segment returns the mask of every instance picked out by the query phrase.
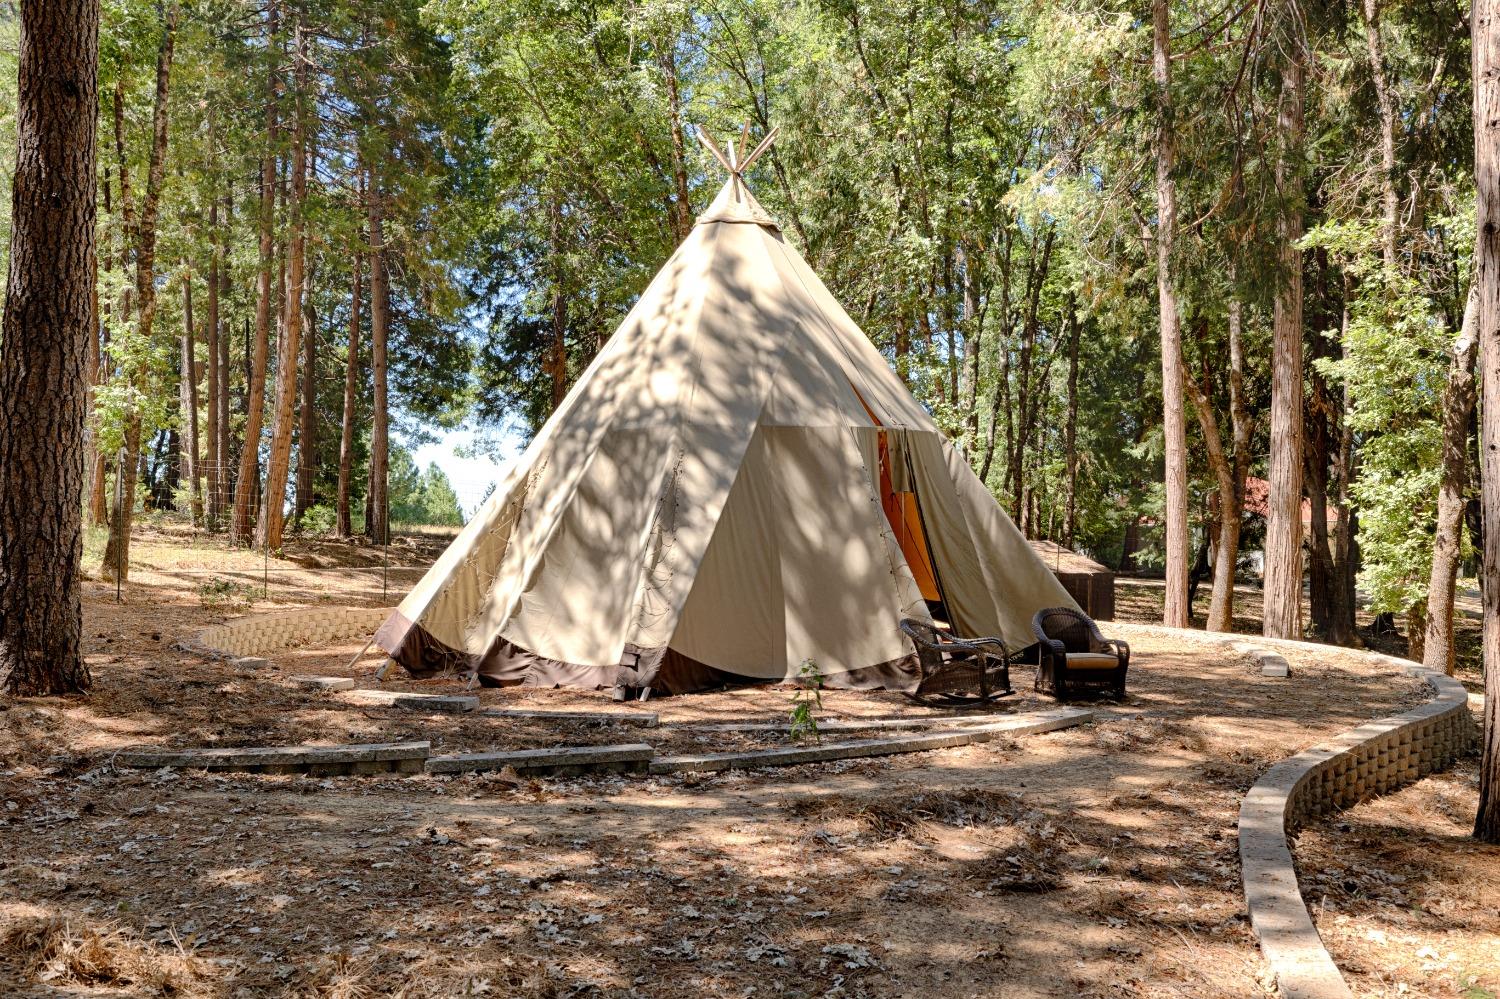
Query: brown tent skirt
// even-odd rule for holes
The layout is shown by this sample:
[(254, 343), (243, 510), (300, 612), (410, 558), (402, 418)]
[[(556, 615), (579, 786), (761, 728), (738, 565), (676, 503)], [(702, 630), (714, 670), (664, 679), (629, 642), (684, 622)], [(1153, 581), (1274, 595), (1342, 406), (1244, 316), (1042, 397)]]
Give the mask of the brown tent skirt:
[[(691, 658), (668, 647), (649, 649), (627, 646), (622, 663), (603, 666), (570, 663), (536, 654), (499, 635), (481, 656), (459, 651), (433, 637), (426, 629), (396, 612), (377, 630), (376, 643), (413, 677), (427, 677), (444, 672), (475, 672), (483, 686), (502, 686), (612, 688), (628, 693), (649, 689), (654, 695), (673, 695), (728, 687), (774, 683), (783, 681), (737, 674)], [(824, 675), (824, 687), (836, 689), (887, 689), (908, 692), (914, 689), (919, 679), (915, 654), (890, 661)]]

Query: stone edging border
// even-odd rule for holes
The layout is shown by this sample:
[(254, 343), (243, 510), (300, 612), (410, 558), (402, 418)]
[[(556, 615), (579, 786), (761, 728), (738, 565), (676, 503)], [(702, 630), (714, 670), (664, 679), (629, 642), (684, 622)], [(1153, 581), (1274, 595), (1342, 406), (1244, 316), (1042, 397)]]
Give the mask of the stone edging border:
[(1369, 654), (1424, 680), (1436, 695), (1432, 701), (1399, 714), (1362, 725), (1278, 763), (1263, 774), (1242, 801), (1239, 816), (1239, 840), (1243, 885), (1252, 926), (1282, 995), (1291, 999), (1347, 999), (1353, 995), (1323, 944), (1301, 894), (1287, 837), (1296, 827), (1317, 816), (1399, 788), (1444, 767), (1472, 745), (1476, 734), (1466, 689), (1457, 680), (1410, 662), (1373, 653)]
[[(1359, 726), (1275, 764), (1260, 777), (1241, 802), (1238, 825), (1242, 878), (1251, 925), (1284, 999), (1352, 999), (1352, 993), (1321, 940), (1300, 891), (1287, 835), (1309, 820), (1376, 795), (1388, 793), (1442, 768), (1473, 744), (1477, 734), (1465, 687), (1453, 678), (1426, 669), (1412, 661), (1367, 651), (1361, 655), (1424, 680), (1436, 697), (1413, 709)], [(1277, 649), (1313, 652), (1328, 648), (1317, 643), (1129, 624), (1120, 630), (1169, 631), (1203, 642), (1225, 645), (1262, 663)]]
[(329, 606), (282, 611), (243, 617), (205, 628), (179, 644), (184, 650), (207, 659), (232, 659), (254, 657), (271, 651), (369, 636), (381, 625), (393, 608)]

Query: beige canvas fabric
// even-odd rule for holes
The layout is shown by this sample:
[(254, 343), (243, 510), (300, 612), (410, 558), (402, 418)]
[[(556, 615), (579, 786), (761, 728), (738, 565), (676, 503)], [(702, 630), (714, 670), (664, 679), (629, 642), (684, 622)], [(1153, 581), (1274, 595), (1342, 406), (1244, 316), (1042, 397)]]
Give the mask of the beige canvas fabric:
[(376, 641), (415, 673), (459, 660), (500, 682), (612, 684), (624, 665), (689, 661), (697, 671), (764, 680), (787, 679), (811, 659), (832, 684), (910, 686), (910, 647), (897, 626), (902, 617), (928, 618), (928, 610), (880, 504), (879, 435), (886, 434), (893, 484), (915, 492), (946, 606), (960, 634), (1000, 636), (1015, 649), (1031, 644), (1030, 618), (1041, 607), (1075, 605), (962, 458), (741, 182), (731, 179), (485, 505), (384, 625)]

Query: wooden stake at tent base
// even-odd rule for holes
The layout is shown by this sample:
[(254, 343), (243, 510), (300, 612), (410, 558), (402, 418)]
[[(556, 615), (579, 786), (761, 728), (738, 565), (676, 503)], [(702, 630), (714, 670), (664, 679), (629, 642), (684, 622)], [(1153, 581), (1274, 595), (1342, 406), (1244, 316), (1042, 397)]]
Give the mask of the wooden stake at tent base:
[(372, 636), (355, 656), (350, 660), (347, 668), (352, 670), (358, 662), (368, 651), (375, 641), (375, 636)]

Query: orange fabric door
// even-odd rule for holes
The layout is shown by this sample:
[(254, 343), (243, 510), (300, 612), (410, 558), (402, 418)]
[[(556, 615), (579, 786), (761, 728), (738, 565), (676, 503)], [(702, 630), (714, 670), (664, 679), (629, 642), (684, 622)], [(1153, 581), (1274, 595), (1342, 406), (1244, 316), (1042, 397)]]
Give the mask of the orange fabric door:
[(891, 457), (887, 432), (882, 430), (878, 435), (880, 470), (880, 485), (882, 506), (902, 552), (912, 572), (924, 600), (939, 601), (941, 597), (931, 556), (926, 543), (915, 492), (895, 492), (890, 466)]

